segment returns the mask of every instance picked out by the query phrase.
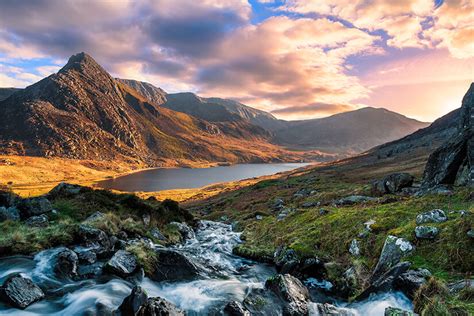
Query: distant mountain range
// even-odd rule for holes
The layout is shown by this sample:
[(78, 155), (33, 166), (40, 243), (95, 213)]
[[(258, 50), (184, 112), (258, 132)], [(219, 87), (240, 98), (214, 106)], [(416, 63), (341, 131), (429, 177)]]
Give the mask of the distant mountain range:
[(14, 154), (40, 156), (53, 156), (82, 159), (141, 161), (149, 165), (157, 165), (168, 160), (245, 162), (252, 161), (294, 161), (304, 159), (326, 160), (361, 152), (378, 145), (398, 139), (428, 125), (384, 109), (368, 108), (334, 115), (326, 118), (297, 121), (279, 120), (269, 113), (245, 105), (233, 100), (217, 98), (203, 98), (191, 93), (168, 94), (163, 90), (148, 83), (132, 80), (113, 78), (87, 54), (79, 53), (71, 57), (66, 65), (58, 72), (24, 89), (5, 88), (0, 90), (0, 154)]

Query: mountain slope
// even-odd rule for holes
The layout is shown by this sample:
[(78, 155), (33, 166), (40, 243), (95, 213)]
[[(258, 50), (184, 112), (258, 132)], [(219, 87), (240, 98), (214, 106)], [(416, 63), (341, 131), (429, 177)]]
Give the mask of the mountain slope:
[(6, 154), (16, 153), (22, 155), (63, 157), (76, 159), (119, 160), (134, 162), (144, 162), (151, 166), (167, 160), (206, 161), (257, 161), (280, 160), (284, 158), (295, 159), (297, 155), (286, 152), (266, 142), (268, 135), (265, 131), (246, 122), (222, 122), (212, 123), (161, 107), (130, 87), (130, 81), (126, 84), (113, 78), (87, 54), (81, 53), (71, 57), (66, 65), (58, 72), (12, 95), (0, 103), (0, 152)]
[(6, 99), (11, 95), (16, 92), (21, 90), (23, 89), (15, 88), (0, 88), (0, 101), (2, 101)]

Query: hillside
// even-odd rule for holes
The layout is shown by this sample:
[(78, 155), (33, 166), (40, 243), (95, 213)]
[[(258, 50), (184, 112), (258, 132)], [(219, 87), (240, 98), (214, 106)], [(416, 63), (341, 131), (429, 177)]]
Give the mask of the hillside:
[(210, 122), (164, 108), (152, 100), (160, 101), (160, 94), (144, 84), (130, 81), (118, 81), (113, 78), (87, 54), (81, 53), (71, 57), (66, 65), (58, 72), (12, 95), (0, 103), (0, 115), (2, 122), (0, 129), (1, 154), (13, 154), (46, 157), (57, 157), (77, 159), (110, 160), (119, 160), (133, 163), (143, 162), (151, 166), (163, 164), (169, 159), (175, 161), (228, 161), (232, 162), (285, 160), (300, 159), (300, 154), (288, 152), (268, 143), (269, 134), (264, 130), (243, 120), (228, 122)]
[(22, 89), (16, 88), (0, 88), (0, 101), (2, 101), (8, 98), (9, 96), (18, 91)]

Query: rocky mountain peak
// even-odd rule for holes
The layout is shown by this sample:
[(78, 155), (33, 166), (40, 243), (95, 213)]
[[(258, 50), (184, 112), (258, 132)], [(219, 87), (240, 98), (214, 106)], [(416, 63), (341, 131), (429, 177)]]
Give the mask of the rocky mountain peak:
[(112, 79), (108, 74), (106, 70), (99, 65), (91, 56), (84, 52), (80, 52), (71, 56), (68, 61), (66, 65), (58, 73), (65, 73), (72, 70), (76, 71), (83, 74), (90, 75), (96, 75), (99, 73), (109, 76)]

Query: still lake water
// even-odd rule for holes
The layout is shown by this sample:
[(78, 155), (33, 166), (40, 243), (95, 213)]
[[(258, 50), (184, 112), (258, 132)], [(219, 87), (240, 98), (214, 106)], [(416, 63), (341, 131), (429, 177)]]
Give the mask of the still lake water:
[(227, 182), (274, 174), (295, 169), (309, 165), (308, 163), (274, 163), (270, 164), (240, 164), (228, 166), (221, 166), (209, 168), (180, 168), (152, 169), (98, 182), (97, 185), (102, 188), (126, 191), (141, 191), (148, 192), (166, 190), (172, 189), (197, 188), (216, 183)]

